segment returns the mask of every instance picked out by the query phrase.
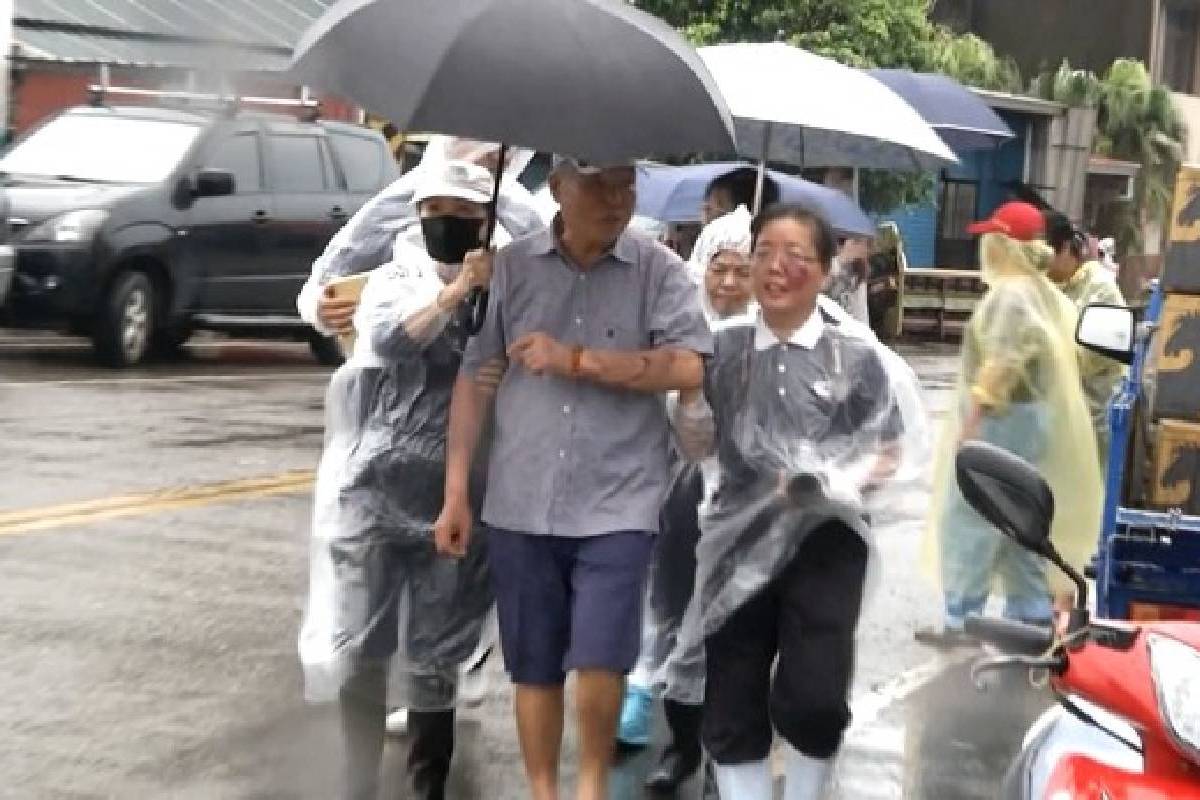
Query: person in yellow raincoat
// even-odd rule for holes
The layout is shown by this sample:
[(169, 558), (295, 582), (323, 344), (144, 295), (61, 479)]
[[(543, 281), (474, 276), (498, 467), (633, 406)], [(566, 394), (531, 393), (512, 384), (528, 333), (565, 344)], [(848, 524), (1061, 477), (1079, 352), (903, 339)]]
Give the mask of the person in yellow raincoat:
[[(1074, 227), (1066, 216), (1058, 212), (1046, 212), (1046, 240), (1055, 253), (1046, 274), (1080, 311), (1089, 304), (1127, 305), (1113, 273), (1098, 261), (1084, 260), (1086, 237)], [(1108, 403), (1125, 373), (1125, 366), (1119, 362), (1080, 347), (1079, 354), (1083, 390), (1091, 415), (1101, 467), (1105, 465), (1110, 433), (1107, 417)]]
[(965, 502), (954, 479), (953, 458), (960, 442), (976, 438), (1002, 447), (1036, 465), (1053, 489), (1058, 509), (1051, 538), (1069, 562), (1081, 568), (1093, 548), (1100, 522), (1102, 501), (1101, 482), (1091, 420), (1082, 390), (1074, 337), (1077, 313), (1071, 301), (1044, 274), (1053, 254), (1043, 240), (1044, 224), (1041, 213), (1030, 204), (1014, 202), (1001, 206), (990, 220), (971, 226), (972, 234), (982, 234), (980, 249), (983, 278), (987, 287), (964, 332), (958, 393), (941, 444), (934, 477), (935, 497), (926, 544), (927, 564), (938, 563), (944, 602), (943, 627), (917, 631), (918, 640), (942, 646), (968, 643), (962, 629), (967, 614), (981, 613), (994, 587), (999, 588), (1005, 617), (1043, 624), (1053, 616), (1052, 591), (1067, 587), (1048, 584), (1044, 561), (1001, 535)]

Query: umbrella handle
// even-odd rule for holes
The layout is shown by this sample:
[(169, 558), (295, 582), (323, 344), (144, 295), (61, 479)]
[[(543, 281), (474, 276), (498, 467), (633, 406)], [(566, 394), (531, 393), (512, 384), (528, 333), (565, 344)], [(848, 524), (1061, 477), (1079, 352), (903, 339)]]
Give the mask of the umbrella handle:
[[(497, 224), (498, 212), (498, 202), (508, 148), (507, 144), (501, 144), (496, 169), (492, 196), (488, 208), (488, 217), (484, 249), (490, 249)], [(467, 299), (468, 313), (465, 322), (465, 328), (468, 335), (475, 335), (481, 330), (486, 318), (489, 292), (476, 286), (469, 294)]]
[(481, 330), (486, 318), (487, 307), (489, 300), (489, 292), (477, 287), (471, 290), (467, 300), (467, 315), (465, 321), (465, 327), (468, 334), (474, 336)]

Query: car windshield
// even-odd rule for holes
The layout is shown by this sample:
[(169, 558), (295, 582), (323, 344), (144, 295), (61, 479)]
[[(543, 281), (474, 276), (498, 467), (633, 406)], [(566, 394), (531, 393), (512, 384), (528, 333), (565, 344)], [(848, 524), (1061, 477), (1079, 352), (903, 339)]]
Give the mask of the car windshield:
[(101, 116), (92, 114), (67, 114), (53, 120), (16, 145), (0, 161), (0, 172), (16, 175), (44, 176), (72, 180), (119, 183), (156, 183), (168, 176), (201, 132), (199, 125), (158, 120)]

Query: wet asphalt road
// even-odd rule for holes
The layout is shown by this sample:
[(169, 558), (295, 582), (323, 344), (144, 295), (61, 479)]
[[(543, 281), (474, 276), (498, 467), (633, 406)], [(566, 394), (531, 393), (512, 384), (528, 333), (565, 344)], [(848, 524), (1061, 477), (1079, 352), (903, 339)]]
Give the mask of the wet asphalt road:
[[(0, 331), (0, 680), (0, 798), (331, 798), (338, 742), (327, 711), (303, 707), (294, 644), (305, 592), (308, 498), (305, 472), (315, 466), (321, 442), (323, 389), (329, 372), (313, 364), (304, 345), (204, 339), (183, 360), (116, 374), (94, 365), (86, 344), (53, 336)], [(879, 590), (863, 618), (853, 702), (856, 719), (839, 762), (836, 798), (994, 798), (1000, 777), (1029, 719), (1045, 701), (1016, 685), (982, 696), (970, 686), (963, 657), (942, 656), (912, 641), (913, 627), (936, 620), (936, 600), (919, 569), (918, 542), (928, 499), (927, 486), (898, 493), (886, 519), (877, 520), (883, 572)], [(491, 659), (483, 701), (462, 713), (451, 798), (519, 798), (525, 795), (500, 658)], [(954, 369), (953, 348), (929, 346), (904, 350), (921, 377), (932, 412), (946, 407)], [(623, 755), (613, 776), (613, 798), (641, 798), (640, 784), (654, 753)], [(398, 778), (405, 742), (389, 745), (387, 772)], [(568, 734), (563, 781), (572, 773), (573, 743)], [(700, 797), (698, 781), (679, 796)]]

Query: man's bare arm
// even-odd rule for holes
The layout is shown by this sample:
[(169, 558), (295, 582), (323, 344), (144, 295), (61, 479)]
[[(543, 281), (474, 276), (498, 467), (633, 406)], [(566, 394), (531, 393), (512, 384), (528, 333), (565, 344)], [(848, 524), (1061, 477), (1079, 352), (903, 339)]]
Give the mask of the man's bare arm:
[(700, 388), (703, 380), (703, 361), (697, 353), (683, 348), (668, 346), (643, 351), (625, 352), (566, 346), (543, 332), (523, 334), (508, 350), (508, 358), (511, 363), (519, 364), (533, 375), (549, 374), (570, 380), (584, 380), (611, 388), (654, 394), (672, 390), (688, 390)]
[(452, 392), (447, 441), (445, 495), (448, 500), (462, 501), (469, 499), (469, 474), (483, 423), (484, 416), (489, 406), (491, 389), (464, 372), (458, 376)]
[(650, 350), (631, 352), (585, 349), (579, 355), (578, 378), (609, 387), (645, 393), (660, 393), (672, 390), (694, 390), (701, 386), (703, 379), (703, 361), (696, 352), (679, 348), (663, 347)]

